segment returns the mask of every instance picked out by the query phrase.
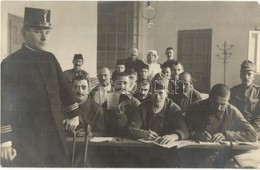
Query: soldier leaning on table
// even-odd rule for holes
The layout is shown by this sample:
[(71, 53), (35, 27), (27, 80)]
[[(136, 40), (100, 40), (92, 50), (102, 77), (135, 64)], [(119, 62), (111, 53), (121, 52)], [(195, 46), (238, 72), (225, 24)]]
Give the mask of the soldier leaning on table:
[(65, 135), (65, 130), (63, 124), (64, 115), (62, 113), (62, 108), (61, 103), (65, 106), (66, 114), (69, 118), (65, 120), (66, 125), (66, 129), (73, 131), (79, 123), (79, 119), (77, 110), (78, 105), (67, 83), (60, 66), (56, 58), (52, 53), (45, 51), (51, 30), (50, 15), (51, 10), (30, 8), (25, 8), (24, 24), (22, 32), (25, 42), (21, 49), (4, 59), (1, 65), (1, 74), (2, 78), (1, 85), (2, 94), (1, 99), (2, 104), (1, 113), (1, 152), (2, 165), (5, 167), (5, 160), (10, 162), (6, 166), (12, 166), (19, 167), (23, 166), (30, 167), (61, 167), (69, 165), (68, 156), (68, 152)]
[[(209, 98), (204, 100), (195, 102), (190, 105), (187, 110), (186, 115), (187, 125), (190, 131), (190, 138), (196, 140), (210, 142), (232, 141), (237, 142), (256, 142), (257, 138), (256, 133), (253, 128), (250, 124), (243, 116), (239, 110), (232, 105), (228, 103), (230, 95), (230, 90), (226, 85), (222, 84), (217, 84), (210, 90)], [(205, 150), (204, 152), (202, 151), (195, 156), (191, 156), (191, 160), (194, 158), (198, 164), (197, 166), (201, 168), (218, 168), (228, 166), (230, 166), (229, 161), (232, 155), (229, 151), (218, 151), (214, 152), (210, 150)], [(204, 156), (199, 156), (200, 153)]]
[[(163, 74), (159, 73), (154, 76), (151, 82), (151, 95), (150, 99), (145, 101), (140, 105), (136, 109), (133, 114), (129, 122), (128, 129), (128, 134), (131, 138), (138, 139), (142, 138), (146, 140), (155, 140), (159, 137), (161, 137), (158, 142), (161, 144), (166, 144), (173, 141), (186, 139), (188, 136), (188, 129), (182, 115), (182, 112), (178, 105), (173, 102), (169, 99), (167, 97), (168, 82), (166, 77)], [(172, 156), (166, 155), (162, 151), (162, 154), (152, 154), (144, 156), (140, 156), (144, 161), (145, 167), (158, 167), (177, 166), (177, 158), (172, 159)]]

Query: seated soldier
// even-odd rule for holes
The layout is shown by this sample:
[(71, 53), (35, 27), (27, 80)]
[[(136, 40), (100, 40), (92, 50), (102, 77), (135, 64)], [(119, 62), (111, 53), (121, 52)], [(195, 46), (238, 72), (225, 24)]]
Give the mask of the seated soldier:
[(162, 64), (161, 66), (162, 72), (167, 78), (169, 81), (171, 78), (171, 73), (172, 75), (171, 71), (172, 65), (171, 64), (167, 62), (167, 63)]
[(99, 82), (91, 91), (90, 93), (90, 97), (98, 104), (103, 106), (103, 105), (106, 101), (107, 93), (108, 93), (112, 92), (111, 75), (111, 74), (110, 70), (106, 67), (100, 67), (102, 68), (98, 69), (97, 77)]
[(129, 77), (129, 83), (128, 90), (129, 94), (133, 94), (132, 95), (136, 93), (138, 88), (138, 86), (137, 82), (138, 76), (137, 71), (136, 71), (132, 68), (128, 70), (127, 69), (126, 73)]
[[(211, 90), (208, 99), (192, 103), (188, 108), (186, 114), (187, 125), (190, 131), (190, 138), (196, 140), (210, 142), (232, 141), (241, 142), (256, 142), (257, 138), (256, 133), (251, 125), (245, 119), (239, 110), (230, 104), (228, 102), (230, 95), (230, 90), (226, 85), (222, 84), (216, 84)], [(196, 158), (198, 163), (198, 167), (208, 168), (225, 167), (226, 162), (231, 158), (229, 151), (231, 150), (223, 150), (214, 152), (205, 150), (206, 155), (200, 156), (196, 155)], [(192, 157), (193, 160), (195, 157)]]
[(187, 72), (184, 72), (179, 75), (179, 79), (177, 85), (177, 93), (173, 95), (171, 94), (170, 93), (169, 98), (179, 106), (180, 106), (181, 110), (185, 113), (188, 106), (193, 102), (200, 100), (202, 100), (202, 98), (199, 92), (193, 88), (192, 83), (192, 79), (191, 75)]
[(175, 61), (176, 63), (177, 59), (175, 56), (175, 52), (173, 48), (172, 47), (168, 47), (167, 49), (166, 47), (165, 54), (167, 58), (166, 62), (173, 61)]
[(112, 78), (111, 78), (113, 82), (115, 81), (118, 73), (122, 73), (123, 72), (126, 70), (125, 67), (125, 60), (121, 59), (118, 59), (116, 65), (116, 69), (112, 74)]
[[(257, 133), (258, 137), (258, 143), (260, 139), (260, 86), (253, 83), (255, 76), (256, 71), (254, 63), (248, 60), (245, 60), (241, 65), (240, 74), (240, 78), (242, 83), (231, 88), (231, 94), (230, 103), (237, 107), (243, 115), (248, 122), (252, 125)], [(240, 164), (241, 167), (248, 167), (259, 168), (260, 164), (260, 155), (259, 157), (260, 150), (251, 150), (246, 153), (238, 155), (235, 157)], [(254, 154), (257, 156), (252, 156), (250, 155)], [(247, 158), (247, 160), (244, 159)]]
[(161, 136), (161, 140), (159, 142), (162, 144), (170, 142), (168, 141), (182, 140), (188, 138), (188, 130), (185, 122), (183, 118), (181, 109), (177, 105), (167, 98), (167, 82), (165, 77), (160, 72), (154, 78), (151, 83), (151, 98), (140, 105), (136, 109), (132, 117), (129, 122), (128, 130), (130, 137), (137, 139), (142, 138), (146, 140), (154, 140)]
[(231, 88), (231, 96), (230, 100), (231, 104), (232, 104), (237, 107), (244, 116), (251, 124), (254, 128), (255, 130), (258, 134), (258, 138), (260, 141), (260, 86), (253, 83), (255, 76), (256, 71), (255, 70), (255, 64), (249, 60), (245, 60), (241, 65), (240, 74), (240, 78), (242, 83), (238, 85)]
[(181, 62), (177, 61), (172, 64), (172, 69), (171, 80), (169, 82), (169, 90), (170, 94), (174, 95), (176, 93), (177, 87), (177, 82), (179, 78), (179, 76), (183, 71), (184, 73), (184, 68)]
[(70, 88), (72, 85), (72, 81), (75, 76), (82, 75), (86, 78), (89, 84), (90, 87), (90, 77), (89, 72), (88, 74), (85, 70), (81, 69), (81, 68), (83, 64), (83, 55), (81, 54), (75, 54), (72, 62), (74, 66), (72, 69), (66, 70), (65, 69), (64, 74), (69, 85)]
[(138, 71), (144, 62), (142, 60), (138, 59), (143, 57), (139, 57), (141, 56), (138, 57), (138, 50), (139, 49), (132, 47), (134, 48), (130, 48), (128, 52), (128, 57), (125, 61), (126, 70), (128, 70), (132, 68), (137, 71)]
[[(167, 98), (167, 81), (164, 75), (160, 73), (158, 73), (151, 82), (151, 95), (150, 99), (145, 101), (140, 105), (136, 109), (133, 113), (133, 115), (130, 120), (127, 131), (130, 137), (136, 139), (141, 139), (155, 141), (163, 145), (169, 142), (173, 142), (177, 140), (182, 140), (188, 138), (188, 129), (184, 120), (181, 109), (177, 105)], [(144, 152), (142, 153), (138, 153), (139, 156), (142, 155), (142, 164), (146, 165), (143, 167), (165, 167), (169, 166), (177, 167), (175, 159), (171, 159), (173, 155), (168, 155), (169, 152), (161, 152), (157, 154), (148, 155)]]
[[(114, 83), (113, 91), (114, 93), (119, 95), (119, 98), (117, 107), (111, 108), (108, 109), (106, 105), (105, 109), (105, 122), (107, 131), (109, 136), (124, 136), (125, 134), (125, 130), (129, 119), (132, 115), (134, 110), (140, 103), (136, 98), (129, 94), (129, 84), (130, 80), (129, 75), (124, 72), (125, 73), (120, 73), (117, 75), (117, 79)], [(115, 101), (113, 101), (108, 101), (105, 103), (111, 103)], [(109, 98), (106, 100), (110, 100)]]
[(137, 81), (139, 85), (143, 80), (148, 80), (149, 70), (149, 66), (148, 65), (143, 63), (140, 67), (138, 74), (139, 72), (138, 76), (139, 74), (138, 79)]
[(136, 92), (133, 96), (136, 98), (142, 103), (146, 100), (150, 98), (149, 92), (150, 88), (150, 82), (147, 80), (143, 80), (138, 86), (137, 94)]
[[(74, 77), (72, 81), (72, 91), (75, 95), (76, 98), (79, 105), (79, 118), (80, 122), (77, 128), (76, 127), (77, 136), (81, 136), (85, 133), (78, 133), (81, 132), (85, 132), (81, 130), (83, 129), (87, 129), (87, 135), (91, 137), (100, 136), (104, 136), (105, 132), (104, 115), (102, 107), (88, 97), (89, 92), (89, 88), (88, 83), (84, 76), (81, 75)], [(89, 166), (98, 166), (97, 162), (96, 164), (97, 159), (101, 159), (102, 155), (100, 157), (99, 151), (97, 148), (91, 147), (88, 151), (88, 159), (87, 161)], [(74, 166), (83, 166), (83, 161), (84, 153), (81, 147), (76, 147), (75, 156), (75, 162)]]
[(104, 117), (103, 108), (91, 99), (88, 97), (89, 91), (88, 83), (84, 76), (83, 75), (79, 75), (79, 76), (74, 77), (72, 81), (72, 91), (75, 95), (79, 106), (80, 119), (80, 123), (77, 128), (78, 129), (83, 128), (83, 129), (87, 128), (84, 126), (89, 125), (90, 125), (92, 135), (95, 136), (104, 136), (105, 132)]

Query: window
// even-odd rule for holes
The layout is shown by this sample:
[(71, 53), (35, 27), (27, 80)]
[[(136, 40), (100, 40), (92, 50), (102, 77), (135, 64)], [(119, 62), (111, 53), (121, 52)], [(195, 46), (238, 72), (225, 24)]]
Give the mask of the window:
[(255, 63), (256, 67), (256, 72), (259, 73), (260, 73), (260, 31), (249, 31), (249, 42), (248, 55), (248, 59), (253, 62)]
[(102, 66), (105, 66), (109, 68), (115, 68), (117, 58), (118, 59), (123, 59), (127, 58), (128, 49), (134, 46), (137, 47), (138, 45), (138, 12), (137, 7), (138, 3), (132, 1), (125, 1), (111, 2), (99, 1), (98, 4), (98, 31), (97, 54), (97, 64), (98, 68)]

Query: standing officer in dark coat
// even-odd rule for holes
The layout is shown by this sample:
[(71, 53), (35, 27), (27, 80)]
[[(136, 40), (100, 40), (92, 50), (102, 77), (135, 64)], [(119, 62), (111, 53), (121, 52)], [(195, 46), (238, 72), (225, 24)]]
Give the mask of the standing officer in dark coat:
[[(78, 105), (72, 94), (71, 90), (68, 86), (60, 66), (54, 55), (50, 52), (44, 51), (49, 35), (51, 29), (50, 16), (50, 10), (30, 8), (25, 8), (24, 24), (22, 32), (25, 42), (21, 49), (7, 57), (1, 64), (1, 73), (2, 79), (1, 83), (2, 91), (1, 102), (2, 100), (1, 117), (1, 158), (4, 166), (48, 167), (60, 167), (68, 165), (68, 150), (66, 145), (64, 123), (67, 130), (74, 130), (77, 126), (79, 122), (78, 111), (77, 112)], [(63, 118), (61, 102), (65, 108), (67, 120)], [(10, 163), (5, 164), (6, 161)]]

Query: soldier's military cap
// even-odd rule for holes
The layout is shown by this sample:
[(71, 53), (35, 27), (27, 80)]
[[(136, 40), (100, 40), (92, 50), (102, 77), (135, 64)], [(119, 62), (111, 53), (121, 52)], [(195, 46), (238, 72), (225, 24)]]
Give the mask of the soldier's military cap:
[(75, 54), (73, 59), (82, 59), (83, 61), (83, 57), (82, 54)]
[(248, 60), (244, 60), (241, 65), (241, 67), (240, 71), (255, 71), (255, 65), (252, 61)]
[(36, 27), (51, 28), (50, 16), (51, 12), (50, 10), (46, 9), (30, 8), (26, 7), (25, 9), (24, 18), (24, 27)]
[(140, 69), (145, 69), (149, 70), (149, 65), (148, 65), (144, 63), (143, 62), (140, 66)]

